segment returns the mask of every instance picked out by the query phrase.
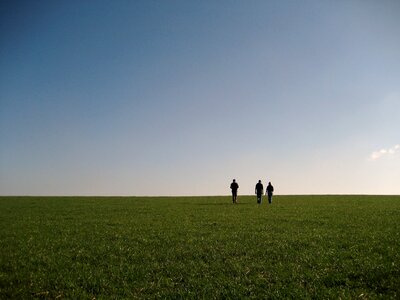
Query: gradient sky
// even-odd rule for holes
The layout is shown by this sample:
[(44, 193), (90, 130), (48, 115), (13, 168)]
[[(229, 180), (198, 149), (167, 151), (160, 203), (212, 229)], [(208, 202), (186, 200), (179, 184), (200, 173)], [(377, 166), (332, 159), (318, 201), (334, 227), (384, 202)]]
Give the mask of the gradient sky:
[(400, 194), (400, 1), (252, 1), (0, 1), (0, 195), (222, 195), (230, 193), (229, 184), (234, 177), (240, 185), (239, 194), (253, 194), (257, 180), (272, 181), (277, 194)]

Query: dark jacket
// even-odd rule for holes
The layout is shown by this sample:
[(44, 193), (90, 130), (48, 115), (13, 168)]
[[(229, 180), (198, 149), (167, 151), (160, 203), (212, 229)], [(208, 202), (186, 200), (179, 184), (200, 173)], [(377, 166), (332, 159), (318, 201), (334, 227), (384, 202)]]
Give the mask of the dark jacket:
[(255, 192), (256, 190), (257, 195), (259, 195), (263, 194), (263, 187), (262, 183), (257, 183), (255, 187)]
[(232, 190), (232, 192), (237, 192), (237, 191), (239, 187), (239, 186), (236, 182), (232, 182), (230, 186), (230, 187)]
[(268, 195), (272, 195), (274, 190), (273, 186), (272, 185), (268, 185), (267, 187), (267, 191)]

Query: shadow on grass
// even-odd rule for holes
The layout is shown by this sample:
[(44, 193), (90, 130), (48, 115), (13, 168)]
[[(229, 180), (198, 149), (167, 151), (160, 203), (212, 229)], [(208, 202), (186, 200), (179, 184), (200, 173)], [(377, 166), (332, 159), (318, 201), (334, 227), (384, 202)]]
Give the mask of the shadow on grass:
[(231, 206), (244, 205), (248, 205), (253, 203), (242, 202), (244, 203), (239, 202), (239, 203), (234, 204), (230, 203), (196, 203), (196, 205), (205, 206)]

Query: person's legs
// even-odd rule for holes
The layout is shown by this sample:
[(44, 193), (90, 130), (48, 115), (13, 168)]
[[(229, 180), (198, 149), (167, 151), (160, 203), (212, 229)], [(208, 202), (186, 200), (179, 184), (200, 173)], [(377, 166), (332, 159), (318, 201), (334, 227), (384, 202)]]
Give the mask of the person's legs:
[(257, 203), (260, 204), (261, 204), (262, 200), (262, 195), (261, 194), (257, 194)]
[(272, 194), (269, 194), (268, 196), (268, 200), (271, 205), (272, 203)]

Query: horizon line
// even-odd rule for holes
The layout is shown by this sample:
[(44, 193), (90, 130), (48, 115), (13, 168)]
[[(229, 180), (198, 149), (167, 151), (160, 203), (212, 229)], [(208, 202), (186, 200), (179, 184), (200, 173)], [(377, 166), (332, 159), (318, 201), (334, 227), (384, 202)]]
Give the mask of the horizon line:
[[(206, 197), (231, 197), (231, 194), (225, 194), (223, 195), (0, 195), (0, 197), (60, 197), (66, 197), (70, 198), (75, 197), (87, 198), (94, 197), (100, 197), (107, 198), (105, 197), (132, 198), (178, 198), (189, 197), (193, 198)], [(274, 197), (285, 196), (400, 196), (400, 194), (356, 194), (358, 193), (352, 194), (337, 194), (328, 193), (324, 194), (274, 194)], [(256, 194), (244, 194), (242, 195), (238, 195), (238, 197), (252, 197)]]

